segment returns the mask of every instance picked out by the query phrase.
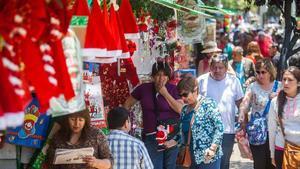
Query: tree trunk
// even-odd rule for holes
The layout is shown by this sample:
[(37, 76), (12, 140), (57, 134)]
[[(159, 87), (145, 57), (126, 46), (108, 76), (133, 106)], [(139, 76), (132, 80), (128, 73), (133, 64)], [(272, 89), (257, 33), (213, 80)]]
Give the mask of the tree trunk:
[(290, 45), (292, 33), (293, 29), (291, 17), (291, 8), (293, 0), (285, 0), (284, 7), (284, 13), (283, 13), (285, 21), (285, 31), (283, 45), (281, 51), (280, 60), (278, 69), (277, 74), (277, 79), (280, 80), (281, 80), (283, 73), (287, 66), (287, 59), (288, 59), (290, 55), (294, 45)]

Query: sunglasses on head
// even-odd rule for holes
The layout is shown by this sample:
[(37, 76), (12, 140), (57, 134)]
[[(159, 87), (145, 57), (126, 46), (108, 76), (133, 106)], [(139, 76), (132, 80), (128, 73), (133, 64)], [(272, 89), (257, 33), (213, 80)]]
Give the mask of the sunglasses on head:
[(256, 71), (256, 74), (266, 74), (268, 72), (266, 71)]

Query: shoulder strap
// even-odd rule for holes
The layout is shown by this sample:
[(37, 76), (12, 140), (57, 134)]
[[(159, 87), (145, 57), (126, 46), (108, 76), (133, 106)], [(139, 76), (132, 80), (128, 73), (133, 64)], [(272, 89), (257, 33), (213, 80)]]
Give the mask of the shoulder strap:
[(193, 114), (191, 119), (189, 128), (188, 135), (187, 145), (190, 145), (191, 135), (191, 128), (194, 118), (194, 114)]
[[(267, 103), (262, 116), (265, 117), (266, 117), (267, 113), (269, 112), (271, 101), (270, 97)], [(278, 87), (278, 82), (279, 81), (275, 80), (274, 83), (272, 90), (272, 92), (276, 92)]]

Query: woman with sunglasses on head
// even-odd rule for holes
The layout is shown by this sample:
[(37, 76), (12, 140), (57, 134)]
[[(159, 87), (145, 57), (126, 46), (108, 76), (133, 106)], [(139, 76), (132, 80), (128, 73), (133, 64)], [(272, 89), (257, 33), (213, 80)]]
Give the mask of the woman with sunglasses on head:
[[(259, 60), (255, 63), (256, 75), (256, 81), (250, 84), (246, 91), (245, 96), (240, 106), (239, 122), (240, 122), (243, 129), (247, 130), (248, 135), (250, 143), (250, 147), (253, 157), (254, 165), (254, 169), (272, 169), (273, 167), (270, 156), (269, 144), (268, 137), (266, 132), (265, 140), (260, 142), (254, 143), (254, 140), (251, 144), (251, 133), (254, 136), (252, 132), (249, 134), (249, 123), (247, 129), (246, 127), (248, 122), (253, 121), (258, 115), (262, 117), (264, 116), (267, 118), (269, 110), (269, 103), (271, 99), (275, 97), (280, 89), (281, 85), (275, 82), (276, 75), (276, 71), (271, 60), (266, 58)], [(248, 120), (248, 113), (250, 109), (251, 120)], [(263, 132), (257, 131), (258, 134)]]
[[(179, 96), (175, 85), (169, 83), (171, 75), (171, 68), (167, 63), (160, 61), (157, 62), (152, 65), (152, 75), (153, 82), (141, 84), (141, 85), (135, 88), (129, 97), (124, 103), (124, 107), (129, 110), (137, 101), (140, 101), (142, 109), (143, 115), (143, 142), (144, 142), (155, 169), (176, 169), (176, 160), (178, 152), (177, 142), (179, 138), (179, 121), (180, 113), (183, 103)], [(165, 129), (162, 128), (167, 126), (165, 125), (171, 125), (175, 126), (178, 130), (174, 130), (173, 132), (162, 133)], [(165, 140), (158, 134), (167, 134), (167, 140), (163, 141)], [(161, 130), (157, 132), (160, 128)]]
[(223, 126), (220, 113), (218, 110), (216, 102), (214, 100), (206, 98), (199, 94), (198, 87), (198, 81), (193, 77), (187, 76), (178, 82), (177, 88), (179, 92), (181, 97), (186, 105), (183, 107), (181, 117), (181, 130), (183, 134), (183, 144), (190, 144), (190, 150), (192, 162), (191, 169), (220, 169), (221, 160), (222, 154), (222, 146), (221, 146), (223, 135)]
[[(298, 145), (299, 152), (300, 148), (300, 89), (300, 69), (294, 66), (291, 66), (284, 72), (282, 81), (283, 89), (279, 92), (278, 96), (273, 99), (271, 103), (270, 114), (268, 118), (269, 133), (270, 141), (269, 139), (270, 144), (270, 148), (272, 161), (273, 165), (275, 165), (277, 169), (286, 168), (282, 166), (284, 153), (283, 149), (285, 140), (286, 139), (288, 144), (289, 142), (293, 144)], [(284, 131), (281, 130), (280, 119), (282, 119), (282, 127)], [(282, 146), (278, 150), (278, 144)], [(282, 135), (285, 134), (285, 138)], [(281, 138), (280, 140), (277, 138)]]

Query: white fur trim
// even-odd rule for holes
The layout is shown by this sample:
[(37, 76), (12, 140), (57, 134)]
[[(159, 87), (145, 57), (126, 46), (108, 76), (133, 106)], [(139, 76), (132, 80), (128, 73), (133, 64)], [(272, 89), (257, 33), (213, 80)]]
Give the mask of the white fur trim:
[(14, 22), (17, 23), (21, 23), (23, 21), (23, 17), (17, 14), (14, 16)]
[(60, 21), (54, 17), (51, 17), (50, 19), (50, 23), (55, 25), (59, 25), (60, 23)]
[(48, 64), (45, 64), (44, 66), (44, 70), (49, 73), (53, 75), (56, 73), (54, 68), (52, 68), (54, 67)]
[(13, 83), (13, 86), (22, 86), (22, 81), (18, 78), (15, 76), (9, 75), (9, 80), (12, 85)]
[(4, 67), (8, 68), (10, 70), (15, 72), (19, 72), (19, 66), (12, 62), (8, 59), (5, 57), (3, 57), (2, 60)]
[(40, 50), (43, 52), (50, 51), (51, 49), (50, 45), (46, 44), (46, 43), (40, 45)]
[(53, 29), (53, 31), (52, 29), (50, 33), (56, 37), (60, 39), (61, 37), (62, 39), (63, 34), (58, 30), (57, 29)]
[(17, 112), (5, 112), (4, 117), (6, 125), (6, 127), (17, 127), (23, 124), (24, 120), (24, 111), (19, 111)]
[(121, 56), (122, 52), (122, 50), (108, 50), (107, 52), (107, 56), (110, 57), (117, 57)]
[(43, 55), (42, 59), (44, 60), (42, 61), (48, 62), (52, 64), (54, 61), (52, 57), (53, 56), (51, 56), (47, 54)]
[(140, 39), (140, 34), (138, 33), (126, 33), (124, 34), (126, 39)]
[(94, 58), (90, 57), (83, 57), (83, 60), (87, 62), (102, 63), (113, 63), (117, 62), (117, 58), (113, 57), (92, 57)]
[(81, 50), (81, 55), (83, 56), (87, 56), (96, 57), (94, 56), (102, 57), (106, 57), (107, 55), (107, 51), (106, 49), (92, 48), (84, 48), (82, 49)]
[(22, 89), (14, 89), (15, 93), (20, 96), (21, 96), (21, 97), (25, 95), (25, 91)]
[(54, 76), (49, 76), (48, 79), (49, 82), (54, 85), (57, 86), (57, 82), (56, 78), (52, 77)]
[(124, 53), (122, 53), (122, 55), (117, 58), (124, 58), (122, 59), (129, 58), (130, 58), (130, 53), (128, 52)]

